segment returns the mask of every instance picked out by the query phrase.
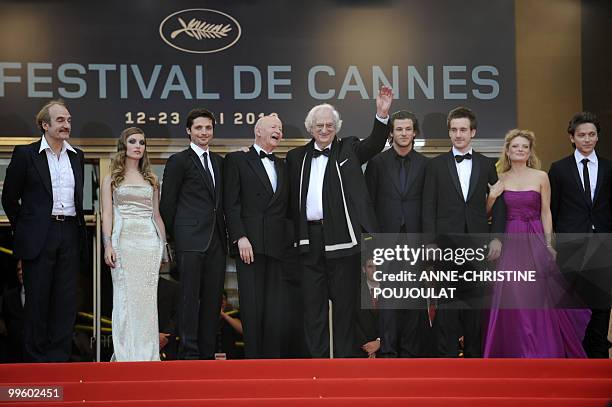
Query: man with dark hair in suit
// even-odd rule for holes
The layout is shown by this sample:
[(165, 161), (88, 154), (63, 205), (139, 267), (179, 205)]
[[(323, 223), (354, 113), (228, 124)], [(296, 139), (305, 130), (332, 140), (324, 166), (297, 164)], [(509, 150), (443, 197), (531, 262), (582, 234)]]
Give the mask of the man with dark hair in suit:
[(303, 296), (304, 302), (304, 323), (307, 348), (311, 357), (320, 358), (330, 357), (328, 317), (328, 299), (333, 302), (333, 313), (334, 357), (354, 357), (360, 353), (354, 335), (356, 304), (359, 291), (360, 249), (361, 232), (372, 233), (378, 231), (378, 225), (361, 166), (383, 149), (388, 133), (387, 129), (388, 113), (393, 97), (391, 88), (382, 87), (376, 99), (377, 114), (371, 136), (363, 140), (353, 137), (337, 138), (342, 122), (338, 113), (330, 104), (323, 104), (313, 107), (306, 117), (305, 128), (314, 138), (307, 144), (289, 151), (287, 161), (291, 192), (290, 205), (296, 232), (296, 244), (300, 252)]
[[(368, 163), (365, 174), (368, 189), (372, 198), (382, 233), (407, 233), (416, 234), (421, 233), (421, 212), (424, 172), (428, 159), (414, 150), (414, 139), (419, 133), (419, 123), (417, 117), (411, 112), (401, 110), (392, 114), (389, 123), (389, 137), (391, 148), (379, 154)], [(426, 338), (425, 334), (429, 328), (426, 311), (417, 309), (389, 309), (382, 307), (379, 312), (381, 323), (381, 345), (380, 356), (389, 357), (423, 357), (423, 342)]]
[[(488, 186), (496, 183), (498, 178), (493, 160), (472, 150), (471, 142), (476, 133), (477, 123), (474, 113), (466, 107), (458, 107), (450, 112), (447, 118), (447, 125), (452, 145), (451, 150), (432, 159), (426, 167), (423, 194), (423, 233), (435, 235), (472, 233), (481, 234), (489, 233), (489, 227), (486, 206)], [(442, 357), (458, 357), (458, 337), (464, 336), (465, 357), (481, 357), (481, 310), (465, 309), (449, 309), (442, 307), (437, 311), (434, 323), (437, 339), (437, 354)], [(502, 199), (497, 199), (492, 210), (492, 230), (496, 233), (503, 233), (505, 228), (505, 208)], [(496, 260), (501, 252), (501, 242), (495, 239), (489, 243), (488, 260)]]
[(222, 206), (223, 186), (223, 166), (222, 157), (210, 151), (209, 144), (213, 137), (215, 122), (214, 114), (205, 109), (194, 109), (187, 115), (186, 132), (191, 141), (190, 147), (183, 151), (172, 155), (168, 160), (164, 171), (160, 207), (160, 212), (165, 224), (167, 232), (174, 241), (180, 277), (180, 295), (181, 303), (179, 311), (179, 359), (214, 359), (216, 330), (226, 265), (226, 232)]
[[(569, 123), (567, 132), (575, 150), (573, 154), (553, 163), (549, 171), (549, 176), (551, 187), (551, 209), (554, 231), (558, 233), (610, 233), (612, 229), (612, 163), (596, 153), (595, 149), (600, 131), (600, 123), (594, 114), (587, 112), (581, 112), (574, 115)], [(589, 358), (607, 358), (611, 343), (606, 339), (611, 309), (593, 309), (583, 342), (583, 346)], [(559, 253), (560, 257), (566, 253)]]
[(86, 230), (82, 207), (84, 159), (83, 151), (73, 148), (68, 142), (71, 129), (71, 116), (65, 104), (60, 99), (48, 103), (41, 109), (36, 118), (39, 128), (43, 134), (41, 139), (35, 143), (15, 147), (10, 164), (7, 169), (2, 196), (2, 202), (14, 234), (14, 255), (22, 260), (25, 291), (27, 295), (24, 322), (24, 360), (34, 362), (64, 362), (70, 359), (73, 329), (77, 308), (77, 281), (83, 255)]
[(255, 140), (248, 152), (239, 151), (228, 154), (225, 159), (224, 203), (231, 253), (236, 255), (236, 262), (246, 358), (277, 358), (282, 356), (281, 348), (288, 339), (281, 337), (284, 310), (282, 296), (285, 291), (281, 285), (282, 278), (283, 260), (293, 240), (292, 225), (287, 216), (289, 186), (286, 178), (284, 161), (273, 154), (283, 137), (281, 120), (276, 116), (264, 116), (257, 121), (254, 128)]

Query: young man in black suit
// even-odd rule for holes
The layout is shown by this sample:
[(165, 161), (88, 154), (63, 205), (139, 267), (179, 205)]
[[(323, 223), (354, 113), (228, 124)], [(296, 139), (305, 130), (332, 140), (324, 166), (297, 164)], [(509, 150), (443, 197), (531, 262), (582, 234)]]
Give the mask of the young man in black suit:
[[(476, 133), (477, 123), (474, 113), (466, 107), (458, 107), (450, 112), (447, 118), (447, 125), (452, 145), (451, 150), (432, 159), (426, 167), (423, 194), (423, 233), (435, 235), (472, 233), (485, 234), (490, 232), (486, 207), (488, 184), (493, 185), (498, 181), (494, 161), (472, 150), (471, 142)], [(458, 337), (464, 336), (465, 357), (478, 357), (482, 356), (481, 345), (481, 310), (462, 309), (464, 310), (446, 309), (442, 307), (437, 311), (434, 323), (437, 339), (437, 354), (442, 357), (458, 357)], [(497, 199), (493, 208), (492, 232), (503, 233), (505, 226), (505, 210), (502, 199)], [(501, 252), (501, 242), (495, 239), (489, 243), (488, 260), (496, 260)]]
[[(413, 149), (414, 139), (419, 134), (419, 123), (417, 117), (411, 112), (402, 110), (392, 114), (389, 123), (389, 136), (391, 148), (379, 154), (368, 163), (365, 174), (368, 189), (372, 198), (380, 226), (380, 233), (406, 233), (417, 234), (422, 232), (421, 215), (422, 195), (425, 169), (428, 159)], [(391, 309), (381, 308), (379, 312), (381, 321), (381, 346), (380, 355), (386, 357), (422, 357), (429, 324), (426, 311), (417, 309)]]
[(71, 356), (73, 327), (77, 309), (77, 281), (84, 254), (86, 229), (82, 207), (84, 159), (83, 151), (73, 148), (68, 142), (71, 129), (71, 116), (63, 101), (51, 101), (45, 105), (37, 115), (36, 120), (43, 135), (40, 141), (27, 145), (16, 146), (6, 173), (2, 196), (2, 202), (14, 234), (14, 255), (22, 260), (25, 291), (27, 296), (24, 321), (24, 360), (34, 362), (67, 362)]
[(264, 116), (258, 120), (254, 128), (255, 141), (248, 152), (239, 151), (228, 154), (225, 159), (225, 172), (224, 203), (231, 253), (236, 256), (241, 313), (245, 344), (245, 357), (250, 358), (277, 358), (282, 356), (281, 350), (286, 339), (281, 337), (284, 307), (281, 298), (285, 290), (281, 287), (283, 262), (293, 241), (292, 225), (287, 216), (289, 185), (286, 178), (284, 161), (273, 154), (283, 137), (281, 120), (276, 116)]
[[(553, 163), (549, 171), (549, 176), (551, 187), (551, 210), (555, 233), (612, 233), (612, 163), (596, 153), (595, 149), (600, 131), (600, 125), (596, 116), (588, 112), (579, 112), (569, 122), (568, 131), (569, 137), (575, 150), (573, 154)], [(594, 309), (583, 341), (583, 346), (589, 358), (608, 358), (610, 343), (607, 338), (610, 309)], [(566, 253), (559, 253), (560, 257)]]
[(336, 138), (342, 124), (338, 112), (329, 104), (318, 105), (311, 109), (305, 120), (305, 127), (313, 138), (308, 144), (289, 151), (287, 161), (291, 195), (290, 204), (301, 262), (302, 290), (304, 301), (304, 322), (307, 349), (311, 357), (324, 358), (330, 356), (328, 318), (328, 299), (333, 302), (334, 357), (354, 357), (360, 353), (354, 335), (356, 303), (359, 291), (360, 249), (361, 232), (371, 233), (379, 230), (374, 210), (367, 188), (361, 166), (383, 149), (388, 133), (387, 129), (388, 111), (393, 97), (391, 88), (382, 87), (376, 100), (377, 114), (371, 136), (363, 140), (354, 137)]
[(191, 142), (190, 147), (169, 157), (164, 170), (160, 210), (167, 232), (174, 241), (180, 277), (180, 291), (181, 305), (179, 311), (179, 359), (213, 359), (215, 350), (215, 337), (225, 273), (226, 259), (226, 232), (222, 206), (223, 186), (223, 166), (222, 157), (210, 151), (209, 144), (213, 137), (215, 122), (214, 114), (205, 109), (194, 109), (187, 115), (186, 130)]

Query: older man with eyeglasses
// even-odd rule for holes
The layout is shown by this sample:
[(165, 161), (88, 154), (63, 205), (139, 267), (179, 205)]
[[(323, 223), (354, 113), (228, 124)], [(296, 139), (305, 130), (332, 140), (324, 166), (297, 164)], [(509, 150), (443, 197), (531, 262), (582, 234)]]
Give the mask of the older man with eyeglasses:
[(290, 178), (290, 204), (296, 232), (296, 242), (300, 255), (304, 309), (304, 324), (307, 348), (311, 357), (320, 358), (330, 357), (328, 317), (328, 299), (333, 302), (334, 357), (354, 357), (360, 353), (354, 336), (355, 315), (359, 290), (360, 256), (360, 234), (378, 231), (378, 225), (361, 166), (384, 148), (388, 133), (387, 124), (393, 93), (389, 87), (382, 87), (376, 99), (376, 116), (370, 136), (363, 140), (353, 136), (340, 139), (336, 137), (341, 128), (342, 122), (336, 109), (328, 104), (317, 105), (309, 111), (304, 125), (313, 138), (308, 144), (289, 151), (287, 158), (288, 171)]

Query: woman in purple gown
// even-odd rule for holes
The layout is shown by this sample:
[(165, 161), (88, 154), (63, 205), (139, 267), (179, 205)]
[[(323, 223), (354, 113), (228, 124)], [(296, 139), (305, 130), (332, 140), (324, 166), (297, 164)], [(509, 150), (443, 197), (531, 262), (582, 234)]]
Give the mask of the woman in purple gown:
[(499, 182), (492, 187), (487, 205), (491, 208), (495, 199), (504, 199), (506, 206), (506, 238), (496, 270), (536, 270), (536, 282), (509, 282), (497, 283), (493, 289), (492, 304), (484, 325), (484, 357), (569, 358), (582, 358), (586, 356), (581, 344), (590, 312), (582, 309), (554, 309), (565, 295), (563, 278), (554, 261), (555, 252), (552, 245), (552, 218), (550, 210), (550, 187), (547, 174), (539, 170), (540, 164), (534, 150), (535, 136), (533, 132), (515, 129), (506, 134), (504, 153), (497, 163)]

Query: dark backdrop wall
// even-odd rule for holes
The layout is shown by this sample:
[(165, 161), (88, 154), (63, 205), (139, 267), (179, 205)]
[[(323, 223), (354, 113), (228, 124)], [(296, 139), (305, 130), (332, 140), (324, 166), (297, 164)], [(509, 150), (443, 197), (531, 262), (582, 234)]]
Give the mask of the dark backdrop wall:
[(601, 121), (602, 130), (598, 143), (597, 150), (608, 159), (612, 159), (612, 48), (610, 44), (612, 37), (612, 2), (605, 0), (582, 0), (582, 42), (582, 101), (584, 109), (596, 113)]

